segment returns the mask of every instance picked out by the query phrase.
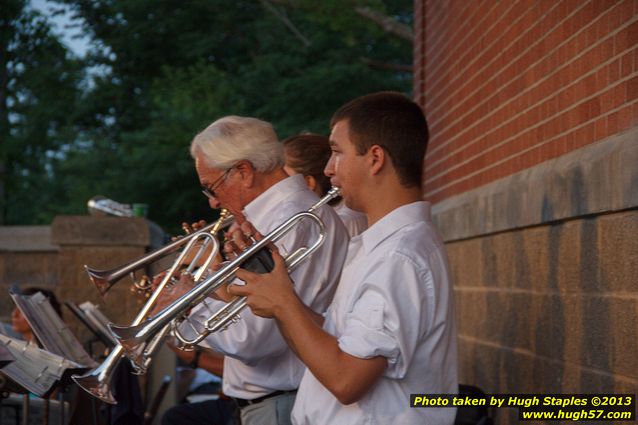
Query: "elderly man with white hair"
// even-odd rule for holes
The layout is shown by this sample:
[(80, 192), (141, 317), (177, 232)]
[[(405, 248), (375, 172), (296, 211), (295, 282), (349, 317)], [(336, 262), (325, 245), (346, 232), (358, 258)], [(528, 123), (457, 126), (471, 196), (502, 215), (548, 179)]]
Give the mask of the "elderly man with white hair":
[[(320, 198), (307, 187), (302, 175), (288, 176), (284, 170), (283, 148), (270, 124), (255, 118), (228, 116), (214, 122), (194, 138), (190, 149), (200, 182), (212, 208), (226, 208), (241, 221), (247, 220), (262, 234), (266, 234), (295, 214), (310, 209)], [(224, 363), (223, 392), (234, 399), (239, 407), (242, 424), (290, 424), (290, 413), (304, 369), (303, 365), (287, 345), (273, 320), (257, 317), (245, 308), (240, 319), (225, 331), (212, 334), (204, 340), (202, 344), (226, 355)], [(330, 206), (324, 206), (315, 211), (325, 225), (326, 239), (319, 249), (297, 267), (291, 274), (298, 297), (315, 312), (322, 314), (331, 302), (345, 258), (348, 242), (346, 230)], [(281, 252), (294, 252), (297, 248), (310, 245), (318, 236), (317, 226), (305, 220), (276, 243)], [(202, 323), (224, 304), (220, 301), (209, 299), (191, 313), (189, 320)]]

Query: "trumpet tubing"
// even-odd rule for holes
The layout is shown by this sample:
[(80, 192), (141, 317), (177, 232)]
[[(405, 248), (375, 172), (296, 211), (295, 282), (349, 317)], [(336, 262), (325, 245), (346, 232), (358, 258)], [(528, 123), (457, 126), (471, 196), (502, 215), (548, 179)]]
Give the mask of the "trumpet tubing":
[[(218, 221), (187, 237), (186, 245), (180, 254), (134, 319), (131, 325), (138, 325), (144, 320), (156, 302), (160, 294), (170, 282), (175, 272), (184, 264), (187, 257), (193, 250), (197, 249), (193, 259), (189, 264), (186, 271), (191, 272), (205, 251), (212, 245), (211, 251), (204, 263), (195, 274), (195, 279), (199, 281), (219, 251), (219, 243), (214, 234), (225, 224), (229, 224), (225, 215), (222, 211), (222, 216)], [(110, 384), (114, 371), (125, 353), (125, 349), (121, 344), (117, 344), (101, 365), (84, 375), (75, 375), (71, 378), (83, 389), (90, 394), (110, 404), (117, 404), (110, 390)], [(135, 374), (144, 373), (150, 363), (152, 356), (161, 345), (162, 340), (169, 329), (168, 325), (166, 330), (148, 343), (138, 345), (136, 353), (130, 353)], [(133, 263), (139, 264), (141, 260), (148, 261), (150, 257), (154, 259), (158, 256), (157, 251)], [(184, 244), (183, 240), (179, 240), (180, 244), (170, 244), (173, 249)], [(132, 263), (123, 268), (129, 269)]]
[[(102, 296), (106, 295), (113, 285), (129, 274), (133, 274), (138, 269), (145, 267), (155, 261), (173, 253), (186, 244), (193, 238), (206, 233), (215, 234), (221, 229), (227, 227), (233, 222), (234, 218), (228, 211), (223, 209), (218, 220), (200, 229), (174, 241), (148, 254), (122, 266), (107, 270), (98, 270), (90, 268), (86, 265), (84, 266), (91, 280)], [(136, 282), (133, 284), (140, 289), (139, 287), (145, 284)], [(150, 280), (146, 275), (142, 279)]]
[(206, 279), (156, 315), (148, 319), (142, 324), (125, 327), (109, 325), (112, 334), (126, 350), (128, 356), (134, 356), (139, 347), (172, 322), (172, 327), (177, 338), (187, 347), (194, 345), (206, 337), (213, 329), (217, 330), (225, 328), (230, 322), (237, 320), (237, 313), (246, 306), (245, 298), (237, 298), (208, 320), (204, 332), (193, 339), (184, 338), (179, 332), (178, 328), (188, 310), (201, 302), (211, 293), (234, 278), (236, 270), (240, 267), (244, 266), (269, 244), (277, 241), (303, 220), (310, 220), (318, 226), (319, 236), (315, 242), (309, 247), (302, 247), (286, 258), (286, 266), (290, 271), (321, 245), (325, 237), (325, 228), (323, 222), (312, 212), (340, 195), (338, 188), (332, 188), (327, 195), (307, 211), (296, 214), (249, 247), (237, 257), (229, 262), (214, 274)]

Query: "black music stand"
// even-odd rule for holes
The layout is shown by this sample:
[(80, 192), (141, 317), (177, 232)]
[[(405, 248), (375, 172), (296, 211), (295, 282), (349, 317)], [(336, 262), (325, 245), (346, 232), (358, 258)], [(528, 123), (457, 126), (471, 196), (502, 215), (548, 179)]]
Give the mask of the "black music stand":
[(87, 343), (89, 354), (94, 357), (93, 348), (94, 344), (100, 342), (108, 349), (113, 348), (117, 343), (113, 337), (107, 330), (106, 326), (109, 322), (107, 318), (99, 311), (98, 307), (89, 302), (85, 302), (79, 306), (71, 301), (65, 301), (65, 304), (78, 319), (89, 329), (93, 336)]

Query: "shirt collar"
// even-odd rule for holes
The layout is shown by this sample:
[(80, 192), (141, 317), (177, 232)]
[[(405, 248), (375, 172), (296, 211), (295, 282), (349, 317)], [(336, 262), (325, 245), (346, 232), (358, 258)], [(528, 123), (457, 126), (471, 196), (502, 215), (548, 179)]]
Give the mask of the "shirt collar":
[(301, 174), (297, 174), (286, 178), (276, 183), (270, 187), (245, 206), (244, 213), (246, 219), (258, 227), (267, 217), (271, 216), (272, 212), (273, 206), (277, 205), (296, 193), (308, 189), (305, 180)]
[(430, 203), (425, 201), (417, 201), (397, 208), (387, 214), (361, 234), (352, 238), (353, 242), (360, 238), (367, 254), (370, 254), (371, 251), (382, 242), (403, 227), (419, 222), (431, 222)]

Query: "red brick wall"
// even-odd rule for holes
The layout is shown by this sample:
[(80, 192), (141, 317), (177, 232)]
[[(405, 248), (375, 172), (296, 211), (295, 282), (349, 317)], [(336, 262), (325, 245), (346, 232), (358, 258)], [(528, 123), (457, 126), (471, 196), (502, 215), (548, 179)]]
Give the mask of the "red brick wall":
[(430, 126), (431, 138), (426, 160), (425, 195), (427, 199), (437, 202), (504, 177), (628, 129), (638, 123), (638, 0), (545, 0), (537, 1), (525, 0), (497, 2), (493, 0), (415, 0), (414, 97), (424, 107)]

